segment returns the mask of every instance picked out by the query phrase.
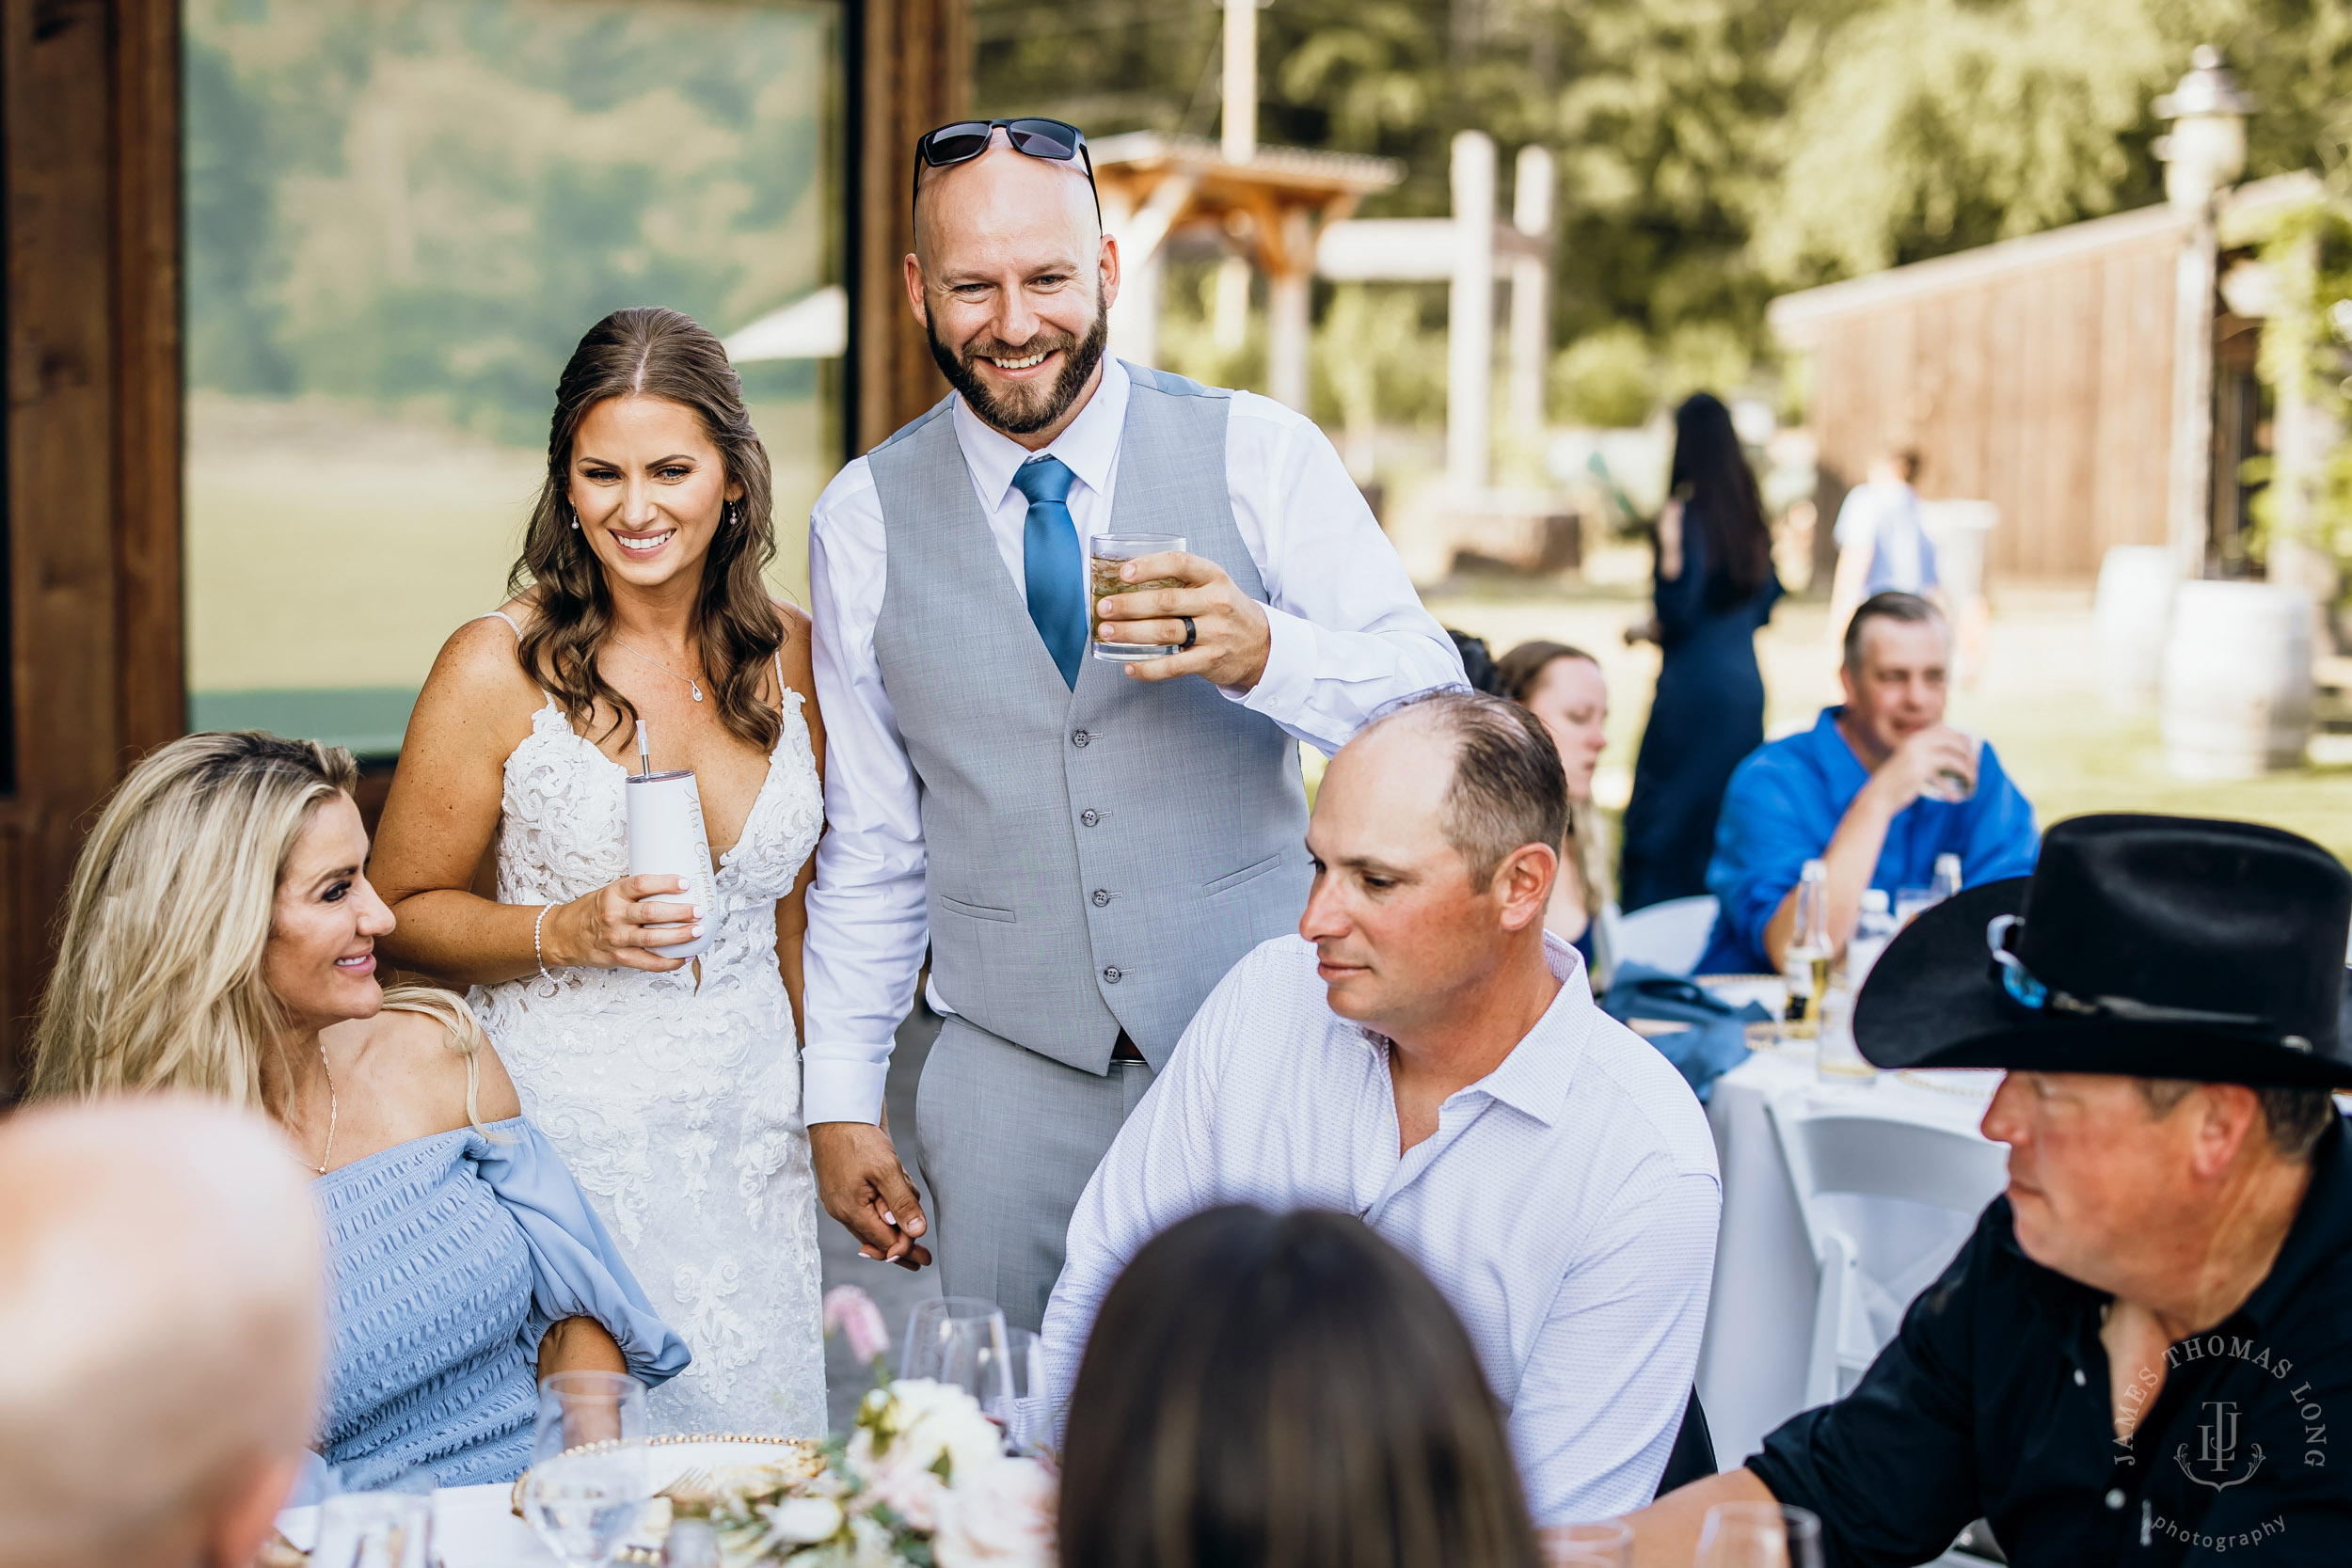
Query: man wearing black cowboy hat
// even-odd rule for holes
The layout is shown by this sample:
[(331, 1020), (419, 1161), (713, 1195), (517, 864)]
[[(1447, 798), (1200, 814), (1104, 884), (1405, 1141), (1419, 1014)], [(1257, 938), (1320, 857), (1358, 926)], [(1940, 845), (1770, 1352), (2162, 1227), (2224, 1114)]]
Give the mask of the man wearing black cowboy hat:
[(2170, 1564), (2246, 1552), (2263, 1565), (2352, 1561), (2352, 1462), (2330, 1433), (2352, 1417), (2352, 1162), (2328, 1090), (2352, 1082), (2352, 1013), (2344, 965), (2352, 876), (2319, 846), (2278, 830), (2233, 822), (2105, 815), (2052, 828), (2033, 875), (1969, 890), (1925, 913), (1890, 945), (1858, 999), (1854, 1030), (1865, 1055), (1882, 1067), (2006, 1068), (1982, 1130), (2010, 1147), (2010, 1185), (1851, 1395), (1786, 1422), (1742, 1467), (1681, 1489), (1634, 1516), (1637, 1563), (1687, 1564), (1707, 1508), (1724, 1501), (1782, 1501), (1820, 1514), (1827, 1566), (1925, 1563), (1981, 1515), (2013, 1564)]

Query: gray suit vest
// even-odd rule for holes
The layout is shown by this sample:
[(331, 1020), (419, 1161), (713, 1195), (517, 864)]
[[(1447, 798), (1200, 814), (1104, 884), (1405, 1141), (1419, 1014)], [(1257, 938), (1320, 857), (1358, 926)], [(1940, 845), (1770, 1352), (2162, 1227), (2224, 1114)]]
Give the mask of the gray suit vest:
[[(868, 454), (885, 529), (887, 587), (873, 638), (881, 673), (918, 782), (934, 974), (947, 1003), (979, 1027), (1072, 1067), (1104, 1074), (1120, 1027), (1159, 1069), (1211, 988), (1253, 945), (1295, 927), (1311, 879), (1302, 844), (1307, 812), (1295, 741), (1277, 725), (1196, 678), (1145, 684), (1087, 652), (1074, 691), (1064, 686), (992, 536), (944, 402)], [(1232, 517), (1224, 466), (1229, 393), (1132, 366), (1109, 531), (1179, 533), (1262, 603), (1265, 589)]]

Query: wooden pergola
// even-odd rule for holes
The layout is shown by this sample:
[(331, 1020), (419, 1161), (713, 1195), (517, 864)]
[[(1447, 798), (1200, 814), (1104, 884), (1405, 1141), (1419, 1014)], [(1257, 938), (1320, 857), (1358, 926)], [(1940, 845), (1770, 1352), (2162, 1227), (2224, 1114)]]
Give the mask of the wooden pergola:
[(1114, 319), (1121, 353), (1147, 363), (1154, 358), (1163, 266), (1168, 240), (1185, 230), (1216, 232), (1244, 254), (1268, 280), (1269, 331), (1268, 388), (1275, 399), (1303, 410), (1307, 400), (1311, 293), (1318, 235), (1327, 225), (1347, 217), (1366, 195), (1393, 186), (1402, 177), (1402, 166), (1391, 159), (1142, 132), (1106, 138), (1092, 147), (1106, 229), (1119, 238), (1124, 278)]
[[(52, 922), (92, 810), (137, 756), (184, 731), (186, 704), (182, 572), (182, 71), (179, 0), (0, 0), (0, 212), (5, 212), (8, 425), (0, 530), (0, 629), (9, 651), (8, 679), (0, 685), (0, 1103), (15, 1090), (24, 1025), (47, 967)], [(849, 440), (860, 451), (919, 413), (946, 390), (903, 297), (898, 261), (913, 245), (905, 185), (915, 135), (964, 112), (970, 87), (968, 0), (844, 0), (850, 52), (847, 245), (851, 313)]]

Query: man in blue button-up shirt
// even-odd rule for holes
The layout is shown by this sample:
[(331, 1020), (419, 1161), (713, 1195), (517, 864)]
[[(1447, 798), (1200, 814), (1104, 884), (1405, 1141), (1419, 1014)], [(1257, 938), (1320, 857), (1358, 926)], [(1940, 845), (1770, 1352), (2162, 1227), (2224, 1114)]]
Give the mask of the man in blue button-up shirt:
[[(1841, 679), (1847, 703), (1824, 710), (1813, 729), (1763, 746), (1739, 765), (1724, 797), (1707, 883), (1722, 908), (1700, 974), (1777, 973), (1793, 934), (1796, 888), (1805, 861), (1820, 857), (1828, 864), (1828, 936), (1839, 947), (1853, 934), (1864, 890), (1927, 886), (1940, 854), (1959, 855), (1965, 886), (2028, 874), (2040, 844), (2031, 806), (2007, 776), (1993, 748), (1943, 722), (1950, 636), (1941, 614), (1923, 598), (1885, 592), (1861, 605), (1847, 628)], [(1974, 781), (1968, 798), (1953, 803), (1935, 796), (1957, 782)]]

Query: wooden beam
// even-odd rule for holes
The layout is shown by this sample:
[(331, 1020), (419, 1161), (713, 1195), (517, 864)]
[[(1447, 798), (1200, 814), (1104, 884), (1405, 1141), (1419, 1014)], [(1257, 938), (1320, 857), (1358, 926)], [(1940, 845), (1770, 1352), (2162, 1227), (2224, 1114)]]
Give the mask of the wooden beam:
[(854, 30), (855, 102), (852, 112), (856, 168), (852, 222), (852, 451), (862, 453), (925, 411), (947, 391), (904, 293), (902, 258), (914, 248), (910, 196), (914, 141), (922, 133), (969, 112), (972, 48), (969, 0), (853, 0), (847, 24)]
[(0, 115), (6, 118), (0, 196), (6, 212), (7, 536), (16, 788), (0, 804), (0, 1099), (18, 1083), (24, 1023), (47, 967), (49, 932), (91, 811), (139, 752), (181, 731), (183, 697), (180, 563), (178, 13), (176, 0), (0, 0)]

